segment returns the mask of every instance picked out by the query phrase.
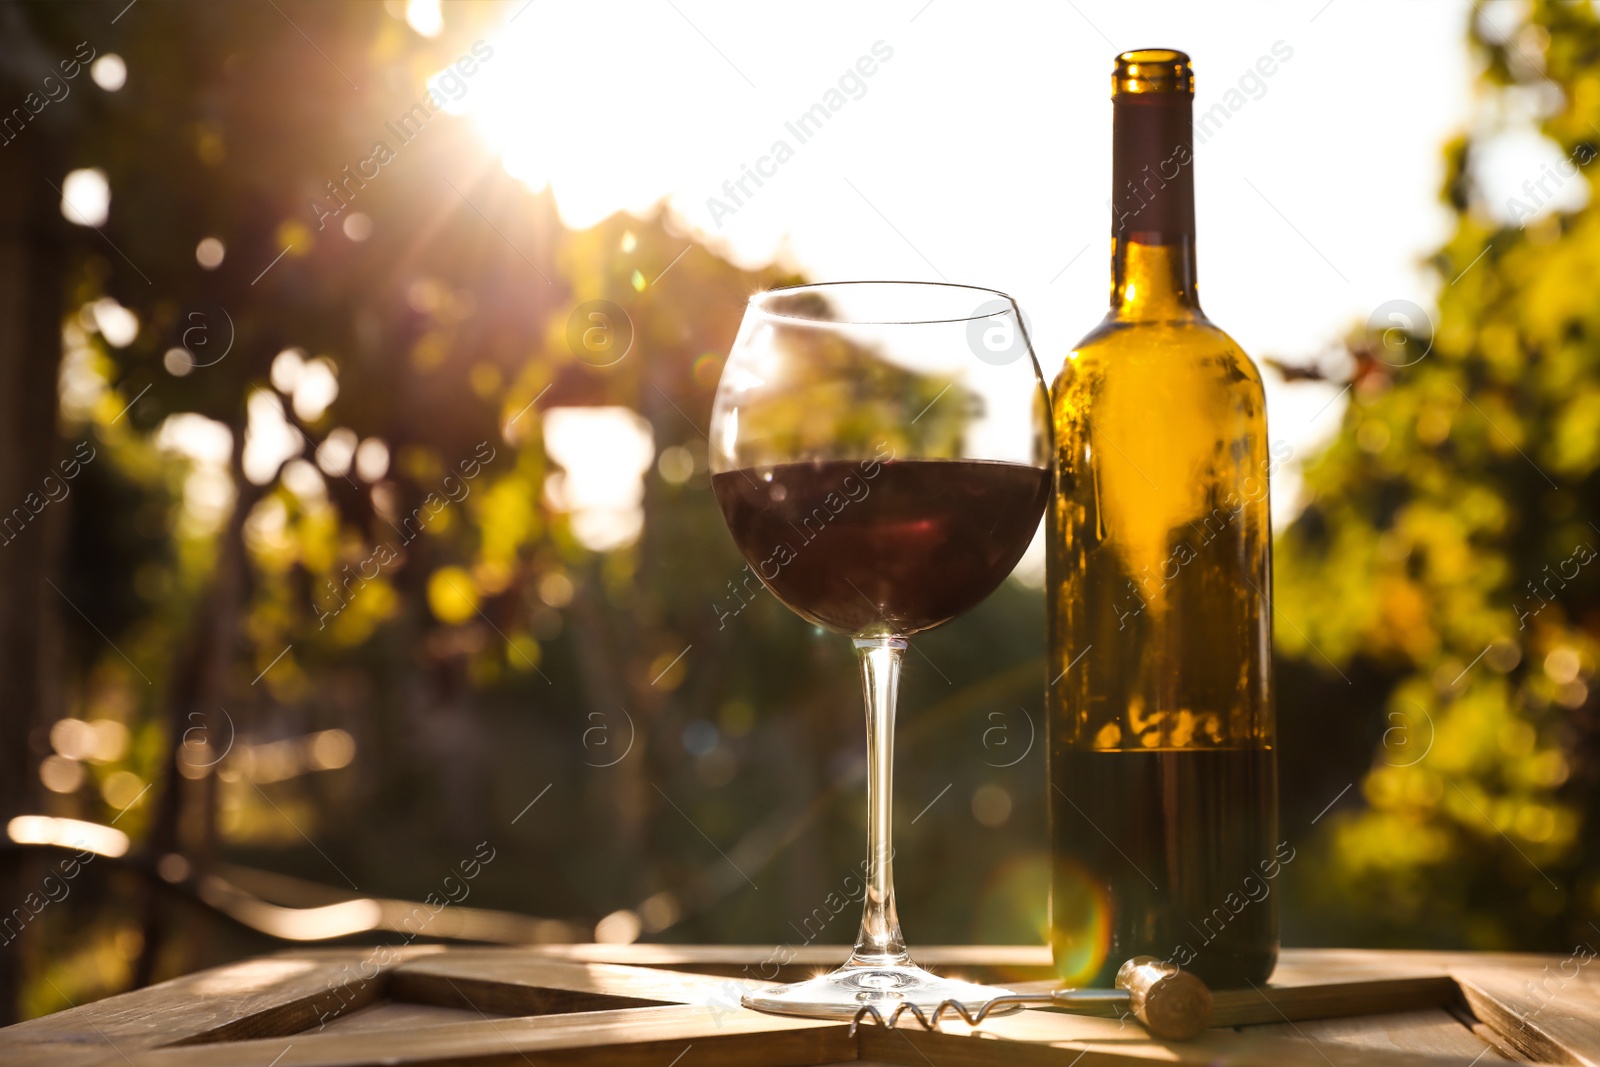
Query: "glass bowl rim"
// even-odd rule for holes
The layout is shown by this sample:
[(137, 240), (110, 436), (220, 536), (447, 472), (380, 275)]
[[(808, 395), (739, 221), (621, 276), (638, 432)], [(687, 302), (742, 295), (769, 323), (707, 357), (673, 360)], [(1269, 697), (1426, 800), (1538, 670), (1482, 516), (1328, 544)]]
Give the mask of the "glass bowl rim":
[[(1016, 314), (1020, 321), (1020, 308), (1015, 299), (1005, 292), (991, 288), (957, 283), (925, 281), (860, 279), (853, 280), (805, 283), (777, 287), (752, 294), (748, 302), (749, 310), (766, 318), (821, 327), (920, 325), (948, 324), (989, 320), (1000, 314)], [(763, 305), (770, 298), (809, 291), (825, 292), (850, 286), (862, 286), (962, 290), (1003, 300), (1008, 306), (1007, 310), (939, 318), (879, 318), (813, 319), (774, 311)]]

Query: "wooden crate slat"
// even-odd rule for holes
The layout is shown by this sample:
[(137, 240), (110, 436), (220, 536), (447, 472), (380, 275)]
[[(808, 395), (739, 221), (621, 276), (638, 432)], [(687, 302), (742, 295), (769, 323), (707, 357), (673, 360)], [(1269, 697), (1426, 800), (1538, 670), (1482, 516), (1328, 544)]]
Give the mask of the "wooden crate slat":
[(1283, 1023), (1251, 1028), (1252, 1032), (1282, 1038), (1302, 1038), (1323, 1047), (1334, 1045), (1380, 1052), (1411, 1052), (1429, 1055), (1463, 1056), (1485, 1065), (1510, 1062), (1451, 1013), (1440, 1007), (1417, 1011), (1359, 1017)]
[[(377, 960), (366, 966), (371, 950), (334, 949), (296, 951), (229, 964), (0, 1029), (0, 1063), (54, 1062), (48, 1049), (93, 1050), (109, 1062), (122, 1062), (121, 1055), (145, 1048), (193, 1040), (226, 1040), (263, 1034), (299, 1032), (317, 1024), (320, 1018), (373, 1001), (380, 990), (384, 968)], [(422, 947), (396, 951), (395, 963), (443, 949)]]
[(1581, 973), (1569, 979), (1553, 977), (1543, 969), (1557, 963), (1547, 958), (1540, 968), (1494, 969), (1463, 968), (1455, 975), (1470, 1009), (1507, 1044), (1531, 1060), (1600, 1067), (1600, 983)]
[(664, 1003), (720, 1005), (736, 1009), (742, 989), (764, 987), (772, 983), (744, 981), (665, 969), (560, 960), (515, 950), (490, 949), (453, 951), (412, 961), (398, 968), (390, 976), (389, 994), (393, 999), (445, 1005), (458, 1004), (464, 997), (478, 1010), (517, 1015), (651, 1006)]
[[(553, 958), (575, 961), (680, 969), (750, 980), (786, 982), (809, 977), (819, 968), (831, 969), (843, 963), (851, 954), (851, 946), (839, 944), (777, 945), (682, 945), (648, 944), (620, 945), (580, 944), (530, 946), (528, 951)], [(1047, 980), (1053, 971), (1049, 946), (1030, 945), (978, 946), (931, 945), (914, 948), (914, 961), (940, 974), (965, 977), (984, 982)]]
[(1155, 1061), (1199, 1066), (1225, 1063), (1232, 1067), (1441, 1067), (1447, 1063), (1465, 1067), (1481, 1054), (1478, 1067), (1492, 1061), (1481, 1040), (1462, 1046), (1463, 1051), (1371, 1048), (1357, 1043), (1322, 1040), (1286, 1027), (1287, 1034), (1272, 1028), (1253, 1028), (1240, 1033), (1225, 1029), (1210, 1029), (1189, 1042), (1165, 1042), (1151, 1039), (1136, 1024), (1049, 1012), (1032, 1011), (985, 1021), (980, 1034), (959, 1023), (945, 1026), (942, 1033), (931, 1034), (911, 1029), (860, 1031), (860, 1055), (900, 1064), (923, 1065), (930, 1061), (941, 1067), (981, 1067), (998, 1063), (1023, 1067), (1122, 1067)]
[[(1535, 1061), (1600, 1066), (1600, 978), (1549, 955), (1287, 949), (1269, 988), (1215, 991), (1218, 1022), (1270, 1020), (1267, 1024), (1210, 1030), (1191, 1043), (1153, 1041), (1135, 1022), (1035, 1011), (989, 1020), (978, 1034), (956, 1022), (940, 1033), (867, 1027), (852, 1039), (842, 1023), (766, 1016), (737, 1007), (740, 991), (765, 985), (753, 975), (772, 972), (768, 946), (586, 946), (493, 948), (330, 949), (290, 952), (222, 967), (0, 1030), (0, 1064), (19, 1067), (185, 1067), (223, 1062), (276, 1067), (364, 1067), (368, 1065), (606, 1064), (666, 1067), (684, 1052), (680, 1067), (699, 1064), (820, 1065), (861, 1061), (951, 1067), (992, 1064), (1084, 1066), (1157, 1060), (1198, 1066), (1222, 1060), (1245, 1067), (1389, 1067), (1500, 1062), (1506, 1048)], [(926, 948), (917, 955), (941, 971), (1018, 985), (1048, 986), (1049, 951), (1039, 946)], [(846, 949), (810, 944), (784, 959), (790, 973), (834, 965)], [(1313, 1023), (1302, 1016), (1387, 1011)]]
[[(376, 1064), (404, 1064), (410, 1067), (437, 1067), (448, 1064), (623, 1064), (638, 1063), (664, 1067), (690, 1045), (699, 1051), (694, 1064), (764, 1064), (773, 1067), (801, 1067), (855, 1059), (856, 1044), (845, 1024), (767, 1016), (744, 1010), (718, 1014), (700, 1006), (670, 1006), (523, 1018), (490, 1018), (473, 1022), (436, 1025), (413, 1031), (363, 1030), (345, 1033), (333, 1028), (318, 1033), (238, 1042), (226, 1046), (226, 1062), (284, 1067), (371, 1067)], [(199, 1067), (220, 1062), (216, 1046), (186, 1046), (142, 1051), (129, 1057), (132, 1067)]]
[[(486, 1016), (470, 1008), (443, 1007), (430, 1004), (382, 1000), (376, 1003), (346, 1013), (328, 1022), (321, 1032), (334, 1032), (342, 1034), (379, 1030), (414, 1030), (440, 1025), (448, 1025), (482, 1020)], [(491, 1014), (487, 1017), (497, 1020), (505, 1016)]]
[(1271, 983), (1265, 987), (1213, 991), (1213, 1026), (1221, 1027), (1336, 1018), (1445, 1007), (1458, 996), (1454, 981), (1446, 975), (1409, 978), (1382, 977), (1364, 980), (1338, 981), (1319, 985)]

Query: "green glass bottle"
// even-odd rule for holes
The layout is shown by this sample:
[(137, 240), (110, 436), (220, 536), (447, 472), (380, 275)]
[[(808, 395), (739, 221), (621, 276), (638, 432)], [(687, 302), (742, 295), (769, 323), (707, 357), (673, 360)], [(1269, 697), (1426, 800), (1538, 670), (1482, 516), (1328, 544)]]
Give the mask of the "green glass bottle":
[(1201, 312), (1196, 289), (1192, 138), (1193, 75), (1186, 54), (1153, 48), (1122, 54), (1114, 70), (1113, 259), (1110, 312), (1070, 355), (1051, 392), (1059, 478), (1048, 520), (1049, 736), (1052, 864), (1051, 937), (1056, 969), (1068, 981), (1109, 985), (1123, 960), (1144, 953), (1178, 964), (1220, 988), (1267, 980), (1278, 956), (1277, 877), (1294, 852), (1278, 843), (1271, 658), (1270, 452), (1261, 375), (1248, 356)]

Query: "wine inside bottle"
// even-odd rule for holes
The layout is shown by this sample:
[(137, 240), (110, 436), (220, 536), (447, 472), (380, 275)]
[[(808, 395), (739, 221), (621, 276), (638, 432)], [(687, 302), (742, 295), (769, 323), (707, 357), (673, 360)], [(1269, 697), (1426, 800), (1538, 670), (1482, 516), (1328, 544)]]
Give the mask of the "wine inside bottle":
[(1278, 956), (1277, 879), (1294, 852), (1278, 842), (1271, 662), (1271, 552), (1268, 476), (1278, 458), (1269, 448), (1261, 376), (1248, 356), (1201, 312), (1196, 289), (1192, 138), (1193, 75), (1186, 54), (1152, 48), (1119, 55), (1114, 75), (1112, 288), (1110, 313), (1072, 352), (1051, 391), (1059, 479), (1048, 515), (1049, 735), (1052, 861), (1051, 938), (1056, 969), (1066, 981), (1109, 985), (1122, 961), (1144, 953), (1180, 965), (1217, 988), (1266, 981)]

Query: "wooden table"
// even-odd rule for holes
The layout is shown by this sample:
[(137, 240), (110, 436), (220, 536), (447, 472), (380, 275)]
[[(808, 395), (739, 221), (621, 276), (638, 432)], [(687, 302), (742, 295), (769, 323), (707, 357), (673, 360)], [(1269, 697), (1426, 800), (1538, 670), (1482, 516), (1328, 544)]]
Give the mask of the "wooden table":
[[(739, 992), (774, 974), (769, 946), (574, 945), (507, 948), (352, 948), (293, 951), (219, 967), (0, 1030), (0, 1063), (12, 1067), (183, 1067), (224, 1063), (268, 1067), (349, 1067), (377, 1064), (635, 1065), (661, 1067), (730, 1064), (776, 1067), (854, 1063), (952, 1066), (1002, 1064), (1084, 1067), (1155, 1060), (1174, 1063), (1341, 1067), (1518, 1061), (1600, 1065), (1600, 970), (1587, 957), (1287, 949), (1270, 986), (1216, 993), (1215, 1027), (1189, 1043), (1154, 1041), (1132, 1022), (1032, 1010), (988, 1021), (976, 1031), (957, 1022), (937, 1033), (866, 1026), (853, 1038), (844, 1023), (770, 1017), (738, 1007)], [(1048, 950), (1034, 947), (925, 947), (917, 959), (944, 973), (1048, 989)], [(844, 947), (808, 946), (775, 976), (785, 980), (820, 971), (845, 957)], [(1364, 1011), (1362, 982), (1401, 978), (1383, 997), (1389, 1013), (1309, 1020), (1309, 1013)], [(1275, 1023), (1233, 1025), (1266, 1013)]]

